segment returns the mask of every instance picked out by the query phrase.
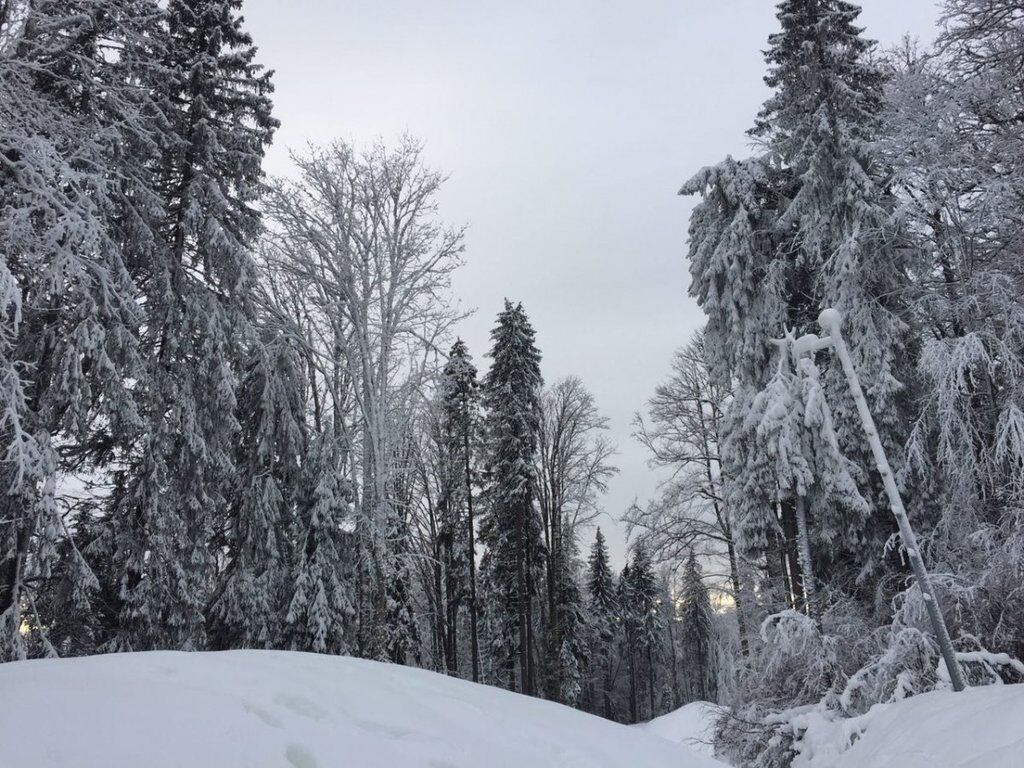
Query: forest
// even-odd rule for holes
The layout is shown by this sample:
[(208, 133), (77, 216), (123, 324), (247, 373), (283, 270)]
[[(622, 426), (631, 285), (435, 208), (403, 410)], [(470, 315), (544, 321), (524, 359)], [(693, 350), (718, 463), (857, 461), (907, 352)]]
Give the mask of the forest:
[[(637, 408), (632, 435), (664, 478), (656, 494), (615, 513), (630, 534), (627, 560), (617, 564), (602, 532), (603, 496), (618, 470), (607, 418), (581, 377), (545, 378), (544, 335), (517, 297), (479, 311), (494, 317), (489, 349), (470, 349), (457, 332), (466, 312), (452, 291), (452, 277), (472, 254), (438, 202), (446, 177), (414, 136), (362, 146), (341, 140), (292, 151), (292, 175), (267, 175), (263, 159), (276, 130), (273, 73), (261, 64), (237, 0), (0, 0), (0, 662), (158, 650), (270, 649), (356, 657), (421, 668), (563, 704), (621, 723), (640, 723), (700, 700), (723, 706), (713, 729), (717, 757), (739, 767), (784, 768), (799, 754), (809, 718), (856, 719), (878, 705), (952, 687), (1024, 682), (1024, 202), (1024, 7), (1016, 0), (945, 0), (934, 42), (881, 49), (858, 23), (860, 8), (844, 0), (781, 0), (764, 55), (768, 95), (749, 130), (749, 156), (714, 158), (681, 182), (680, 194), (698, 200), (679, 250), (705, 321), (665, 364), (670, 373)], [(834, 307), (876, 431), (868, 436), (838, 357), (823, 346), (799, 355), (797, 337), (819, 332), (819, 312)], [(917, 543), (902, 536), (869, 437), (882, 445)], [(957, 666), (949, 670), (929, 610), (936, 605), (950, 636)], [(913, 560), (931, 576), (922, 588)]]

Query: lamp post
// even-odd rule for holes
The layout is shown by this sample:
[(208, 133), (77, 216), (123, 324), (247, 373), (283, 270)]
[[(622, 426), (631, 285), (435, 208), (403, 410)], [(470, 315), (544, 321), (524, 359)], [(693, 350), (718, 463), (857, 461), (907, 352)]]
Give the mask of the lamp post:
[(826, 308), (819, 314), (818, 324), (827, 335), (821, 338), (814, 334), (807, 334), (791, 341), (794, 357), (832, 347), (839, 359), (853, 397), (893, 514), (898, 524), (901, 540), (909, 558), (914, 576), (920, 589), (953, 689), (959, 692), (966, 687), (939, 604), (933, 589), (912, 528), (872, 416), (870, 412), (847, 346), (841, 332), (842, 313), (832, 308)]

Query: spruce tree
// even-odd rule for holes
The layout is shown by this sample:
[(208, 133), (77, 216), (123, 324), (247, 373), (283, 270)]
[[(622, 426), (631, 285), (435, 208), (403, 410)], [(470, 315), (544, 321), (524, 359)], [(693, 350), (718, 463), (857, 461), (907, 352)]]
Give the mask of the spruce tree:
[[(769, 37), (767, 85), (775, 91), (762, 107), (751, 133), (783, 170), (776, 227), (786, 238), (777, 255), (786, 261), (788, 325), (809, 332), (820, 308), (831, 306), (843, 312), (845, 334), (885, 443), (893, 449), (904, 443), (907, 402), (901, 394), (909, 375), (907, 314), (908, 280), (905, 250), (894, 247), (904, 235), (893, 224), (894, 201), (883, 185), (884, 171), (875, 152), (883, 94), (883, 73), (870, 59), (874, 45), (856, 24), (861, 9), (843, 0), (788, 0), (777, 7), (781, 30)], [(837, 365), (831, 368), (824, 384), (837, 415), (836, 427), (842, 449), (859, 463), (858, 479), (866, 486), (873, 469), (853, 402)], [(852, 546), (845, 585), (848, 589), (875, 572), (893, 525), (879, 491), (872, 517), (856, 527), (861, 540)], [(843, 523), (837, 519), (828, 523), (838, 529)]]
[(60, 554), (60, 579), (74, 597), (68, 612), (87, 610), (97, 579), (79, 549), (73, 545), (56, 501), (57, 474), (91, 470), (112, 461), (114, 448), (141, 427), (134, 388), (144, 385), (138, 330), (142, 323), (133, 244), (126, 236), (151, 201), (139, 183), (145, 167), (135, 150), (149, 141), (148, 92), (137, 80), (151, 54), (146, 28), (158, 14), (156, 5), (142, 0), (55, 0), (44, 3), (5, 3), (0, 41), (0, 244), (0, 542), (0, 661), (26, 655), (21, 629), (25, 624), (50, 652), (44, 625), (34, 606), (38, 590), (47, 588)]
[(561, 537), (562, 556), (558, 559), (557, 575), (556, 606), (560, 628), (556, 670), (548, 670), (550, 687), (549, 694), (552, 699), (571, 706), (579, 706), (583, 692), (584, 668), (588, 660), (587, 639), (588, 628), (583, 594), (579, 580), (580, 566), (575, 538), (567, 533)]
[(687, 700), (716, 701), (716, 693), (713, 648), (714, 637), (713, 614), (708, 590), (703, 580), (702, 573), (695, 554), (691, 550), (683, 571), (677, 603), (676, 614), (680, 624), (680, 647), (684, 673), (687, 683)]
[(295, 525), (294, 512), (302, 492), (300, 484), (306, 482), (301, 465), (306, 453), (301, 363), (285, 335), (271, 325), (254, 344), (239, 391), (239, 419), (241, 428), (236, 489), (229, 512), (228, 547), (229, 559), (211, 606), (211, 620), (217, 630), (211, 640), (214, 647), (281, 647), (284, 614), (283, 595), (294, 560), (292, 534)]
[(262, 156), (276, 124), (270, 113), (270, 78), (254, 61), (255, 48), (238, 15), (241, 0), (173, 0), (167, 6), (160, 80), (152, 85), (161, 96), (162, 134), (153, 172), (165, 213), (145, 281), (149, 381), (144, 404), (147, 429), (132, 452), (131, 469), (113, 512), (123, 602), (119, 646), (129, 648), (169, 647), (198, 648), (205, 642), (204, 610), (215, 566), (209, 543), (227, 505), (231, 479), (235, 474), (237, 364), (251, 315), (245, 290), (254, 269), (249, 250), (257, 234), (260, 220), (253, 205), (260, 189)]
[(663, 632), (662, 619), (658, 606), (660, 595), (649, 557), (643, 545), (634, 545), (631, 559), (623, 569), (618, 580), (616, 599), (619, 609), (618, 619), (622, 626), (621, 651), (626, 660), (629, 677), (629, 722), (635, 723), (655, 713), (656, 663)]
[[(708, 337), (713, 372), (723, 385), (734, 383), (735, 398), (724, 423), (723, 468), (728, 482), (725, 492), (737, 511), (740, 542), (747, 556), (762, 559), (772, 581), (789, 574), (799, 586), (800, 566), (795, 544), (795, 499), (774, 500), (775, 472), (757, 449), (756, 419), (748, 418), (755, 399), (773, 375), (767, 342), (789, 328), (808, 333), (821, 307), (835, 306), (844, 313), (850, 346), (889, 447), (900, 445), (908, 407), (904, 383), (912, 356), (905, 316), (907, 278), (904, 251), (895, 247), (903, 234), (892, 225), (894, 202), (886, 188), (874, 145), (878, 133), (883, 77), (869, 59), (873, 47), (856, 25), (859, 8), (841, 0), (785, 0), (777, 6), (781, 30), (769, 38), (767, 83), (773, 90), (750, 132), (765, 154), (741, 164), (731, 160), (701, 172), (682, 191), (703, 193), (704, 200), (690, 221), (693, 292), (709, 314)], [(874, 579), (892, 525), (884, 507), (874, 503), (871, 515), (856, 523), (844, 542), (847, 552), (833, 559), (844, 589), (852, 591), (865, 580)], [(873, 471), (853, 403), (835, 366), (825, 378), (824, 386), (836, 415), (836, 431), (842, 452), (854, 459), (853, 478), (867, 488)], [(818, 521), (833, 531), (851, 522), (837, 518)], [(881, 498), (876, 488), (868, 500)]]
[[(587, 614), (590, 624), (590, 666), (593, 677), (591, 685), (600, 693), (600, 703), (603, 715), (610, 719), (612, 715), (611, 697), (613, 684), (613, 665), (614, 645), (617, 629), (617, 617), (619, 609), (615, 581), (609, 562), (608, 550), (604, 536), (598, 527), (587, 563), (587, 577), (588, 607)], [(592, 702), (595, 709), (598, 701)]]
[(466, 602), (469, 616), (471, 677), (475, 681), (479, 680), (480, 668), (476, 584), (474, 499), (473, 495), (475, 450), (477, 445), (479, 395), (476, 369), (464, 341), (458, 339), (453, 345), (442, 373), (441, 386), (441, 438), (443, 486), (441, 490), (439, 532), (445, 577), (444, 582), (446, 622), (446, 667), (453, 672), (458, 670), (457, 649), (460, 606)]
[(539, 365), (541, 356), (534, 343), (535, 335), (521, 304), (514, 305), (507, 301), (492, 334), (491, 366), (484, 381), (483, 401), (486, 408), (487, 472), (486, 513), (482, 521), (481, 536), (488, 549), (489, 580), (493, 586), (489, 608), (493, 615), (492, 653), (499, 668), (503, 669), (510, 688), (514, 688), (517, 665), (520, 691), (530, 694), (535, 692), (533, 620), (534, 606), (543, 554), (540, 519), (534, 504), (534, 463), (539, 425), (541, 377)]
[(701, 194), (703, 198), (691, 215), (689, 233), (690, 291), (707, 314), (705, 337), (710, 378), (715, 386), (732, 394), (721, 423), (722, 493), (741, 562), (759, 563), (758, 605), (750, 604), (749, 609), (761, 609), (761, 616), (753, 615), (745, 622), (751, 635), (765, 613), (783, 607), (785, 589), (782, 562), (785, 550), (777, 515), (774, 468), (757, 443), (757, 419), (750, 416), (754, 400), (773, 374), (771, 340), (781, 333), (787, 321), (784, 261), (774, 258), (779, 237), (772, 234), (776, 215), (774, 204), (778, 173), (763, 157), (739, 161), (730, 158), (697, 174), (682, 188), (681, 194)]
[(794, 511), (794, 529), (786, 532), (793, 536), (799, 568), (791, 569), (791, 587), (795, 600), (794, 607), (818, 618), (822, 609), (818, 594), (822, 583), (834, 581), (834, 559), (856, 548), (869, 509), (851, 475), (857, 469), (841, 453), (817, 367), (810, 358), (792, 361), (790, 343), (782, 346), (776, 373), (752, 403), (750, 418), (756, 421), (757, 450), (771, 459), (780, 501), (789, 503)]
[(639, 705), (639, 693), (642, 687), (640, 677), (646, 676), (648, 716), (653, 717), (655, 713), (656, 669), (662, 634), (662, 618), (658, 608), (659, 590), (648, 553), (643, 545), (634, 546), (627, 582), (629, 601), (623, 605), (635, 648), (631, 649), (635, 658), (638, 705), (637, 716), (641, 714), (643, 707)]
[[(382, 657), (394, 663), (420, 666), (421, 648), (413, 602), (413, 555), (412, 509), (415, 502), (414, 473), (410, 470), (414, 463), (415, 443), (410, 427), (413, 423), (410, 417), (401, 416), (394, 432), (402, 437), (395, 441), (396, 456), (393, 463), (399, 470), (392, 473), (388, 491), (389, 506), (387, 521), (386, 539), (389, 545), (388, 578), (386, 585), (386, 621), (383, 628)], [(405, 430), (404, 436), (399, 430)]]
[(328, 428), (317, 440), (304, 472), (304, 484), (307, 490), (296, 520), (296, 562), (289, 582), (290, 590), (285, 618), (285, 635), (289, 649), (322, 653), (341, 654), (351, 650), (349, 621), (355, 610), (350, 600), (351, 588), (345, 571), (343, 522), (350, 516), (350, 503), (344, 483), (338, 439)]
[(391, 572), (387, 586), (388, 617), (384, 651), (387, 659), (394, 663), (418, 666), (420, 658), (419, 637), (412, 603), (411, 534), (406, 510), (402, 504), (389, 518), (388, 540), (390, 544)]
[(640, 661), (638, 657), (637, 637), (639, 633), (631, 565), (628, 561), (620, 573), (616, 585), (616, 603), (618, 607), (617, 622), (623, 627), (619, 640), (619, 655), (625, 659), (628, 676), (629, 713), (627, 722), (634, 723), (640, 721), (639, 702), (639, 691)]

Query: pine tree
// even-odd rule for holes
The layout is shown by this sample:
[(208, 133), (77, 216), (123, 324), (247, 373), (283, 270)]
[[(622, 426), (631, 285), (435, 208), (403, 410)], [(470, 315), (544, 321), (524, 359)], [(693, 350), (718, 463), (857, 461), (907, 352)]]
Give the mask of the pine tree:
[(820, 582), (840, 583), (834, 570), (834, 558), (855, 548), (869, 510), (852, 477), (853, 464), (841, 454), (817, 368), (811, 359), (791, 360), (791, 338), (782, 346), (777, 372), (751, 405), (751, 417), (757, 420), (758, 450), (773, 460), (773, 471), (778, 483), (779, 501), (791, 504), (795, 514), (794, 544), (799, 566), (791, 570), (795, 607), (818, 617), (823, 608), (816, 596)]
[[(764, 82), (775, 91), (762, 108), (751, 133), (785, 169), (787, 179), (776, 227), (787, 234), (780, 256), (787, 260), (788, 326), (809, 330), (820, 308), (832, 306), (844, 313), (844, 331), (887, 447), (901, 446), (905, 435), (907, 404), (901, 393), (910, 374), (906, 304), (909, 295), (905, 251), (893, 247), (904, 235), (894, 226), (891, 212), (896, 204), (881, 184), (882, 169), (873, 145), (878, 136), (882, 99), (883, 73), (869, 60), (875, 43), (865, 39), (856, 23), (860, 8), (843, 0), (788, 0), (777, 7), (781, 31), (770, 36), (766, 60), (770, 70)], [(859, 464), (858, 481), (867, 483), (873, 466), (864, 444), (854, 406), (840, 372), (835, 367), (824, 383), (836, 413), (840, 445)], [(878, 491), (872, 517), (859, 526), (864, 536), (852, 549), (847, 589), (874, 573), (893, 525)]]
[(575, 536), (563, 535), (561, 539), (562, 553), (558, 561), (558, 577), (556, 610), (559, 618), (559, 647), (556, 672), (548, 671), (551, 683), (558, 686), (550, 691), (552, 698), (570, 706), (578, 706), (583, 692), (583, 677), (584, 667), (588, 660), (587, 643), (587, 620), (583, 595), (578, 579), (579, 565)]
[(695, 553), (690, 552), (682, 576), (676, 611), (680, 626), (680, 643), (684, 674), (687, 682), (687, 700), (716, 701), (716, 693), (713, 648), (714, 636), (713, 614), (709, 595)]
[(162, 95), (163, 134), (153, 170), (166, 213), (145, 282), (145, 303), (148, 315), (146, 344), (151, 351), (145, 409), (148, 430), (133, 450), (131, 471), (113, 514), (123, 602), (119, 647), (201, 647), (205, 641), (204, 610), (215, 564), (209, 546), (235, 472), (234, 449), (239, 426), (236, 416), (236, 368), (251, 314), (244, 291), (254, 269), (249, 250), (258, 231), (259, 219), (253, 204), (260, 189), (262, 156), (276, 123), (270, 114), (270, 78), (254, 61), (255, 49), (238, 16), (240, 0), (174, 0), (166, 7), (165, 54), (156, 88)]
[[(873, 45), (855, 24), (859, 9), (841, 0), (785, 0), (777, 6), (781, 30), (769, 38), (767, 83), (773, 90), (751, 132), (766, 154), (742, 164), (729, 160), (696, 176), (682, 191), (703, 193), (705, 199), (690, 221), (693, 291), (709, 314), (708, 337), (713, 373), (724, 385), (735, 374), (734, 402), (724, 422), (723, 459), (727, 498), (733, 502), (739, 519), (738, 535), (747, 556), (764, 560), (770, 580), (793, 578), (786, 591), (799, 592), (800, 566), (795, 544), (796, 500), (774, 501), (773, 469), (757, 451), (756, 421), (747, 418), (756, 397), (771, 377), (767, 340), (789, 328), (809, 332), (820, 308), (833, 305), (843, 311), (855, 361), (871, 392), (871, 409), (882, 416), (883, 439), (891, 448), (901, 443), (909, 403), (904, 387), (913, 357), (906, 320), (907, 278), (904, 251), (895, 247), (903, 234), (892, 224), (893, 199), (881, 182), (882, 172), (875, 149), (882, 99), (882, 74), (869, 60)], [(844, 570), (843, 588), (849, 592), (879, 577), (877, 568), (893, 526), (883, 506), (874, 504), (870, 515), (846, 538), (847, 553), (836, 557), (836, 568)], [(840, 449), (855, 461), (853, 478), (864, 487), (870, 482), (872, 465), (861, 436), (855, 408), (837, 369), (823, 382), (835, 414)], [(818, 521), (834, 530), (850, 520)], [(881, 498), (877, 488), (868, 499)]]
[(308, 490), (296, 522), (296, 563), (290, 580), (291, 588), (285, 620), (285, 632), (289, 649), (336, 654), (347, 653), (351, 647), (347, 623), (354, 612), (350, 598), (351, 588), (345, 573), (343, 525), (350, 513), (347, 492), (343, 483), (338, 438), (328, 428), (317, 440), (304, 475), (305, 486)]
[(535, 693), (533, 613), (543, 554), (540, 520), (534, 505), (534, 462), (539, 424), (541, 376), (539, 366), (540, 354), (534, 343), (534, 332), (521, 304), (513, 305), (507, 300), (492, 334), (491, 366), (484, 381), (483, 399), (486, 410), (487, 462), (487, 510), (482, 522), (481, 537), (488, 549), (489, 578), (494, 588), (489, 608), (495, 615), (493, 620), (492, 653), (505, 673), (509, 687), (514, 689), (517, 663), (521, 692)]
[(662, 637), (661, 615), (658, 609), (659, 591), (649, 556), (643, 545), (634, 546), (628, 580), (630, 601), (627, 606), (627, 621), (631, 626), (638, 670), (636, 687), (640, 688), (639, 670), (645, 670), (647, 679), (648, 707), (647, 713), (649, 717), (655, 716), (656, 663)]
[(442, 372), (441, 389), (441, 421), (444, 485), (441, 490), (439, 532), (445, 576), (446, 640), (446, 665), (449, 670), (457, 671), (459, 609), (463, 601), (467, 603), (470, 625), (471, 675), (474, 682), (479, 680), (480, 668), (476, 584), (475, 520), (473, 506), (474, 458), (477, 442), (479, 386), (477, 380), (477, 372), (464, 342), (459, 338), (451, 348), (448, 360)]
[(689, 234), (690, 290), (707, 315), (705, 346), (711, 383), (732, 396), (720, 423), (721, 493), (731, 518), (739, 562), (759, 563), (760, 581), (755, 590), (759, 605), (749, 605), (750, 610), (761, 609), (762, 614), (744, 618), (749, 631), (757, 624), (765, 611), (772, 612), (783, 605), (785, 552), (777, 514), (773, 467), (757, 443), (757, 418), (750, 418), (755, 398), (771, 377), (772, 338), (780, 333), (786, 322), (785, 262), (774, 257), (779, 238), (772, 234), (776, 215), (774, 203), (778, 174), (764, 158), (736, 161), (728, 157), (722, 164), (701, 170), (682, 189), (681, 194), (701, 194), (703, 198), (691, 215)]
[(412, 470), (414, 462), (415, 442), (412, 431), (413, 418), (402, 415), (394, 430), (400, 436), (395, 445), (397, 454), (392, 463), (399, 470), (392, 473), (387, 494), (389, 501), (386, 536), (389, 545), (388, 572), (386, 588), (387, 619), (384, 628), (383, 658), (398, 664), (419, 666), (421, 658), (420, 640), (413, 603), (411, 514), (415, 498), (415, 474)]
[(393, 663), (418, 666), (420, 657), (419, 638), (412, 602), (412, 578), (410, 564), (411, 552), (409, 523), (404, 505), (400, 505), (390, 518), (388, 537), (390, 543), (391, 571), (387, 586), (388, 619), (387, 624), (387, 638), (384, 649), (387, 658)]
[(592, 672), (591, 685), (595, 690), (592, 706), (596, 711), (598, 703), (595, 692), (600, 692), (601, 711), (606, 718), (612, 718), (613, 658), (619, 608), (614, 577), (610, 567), (608, 550), (604, 536), (598, 527), (587, 563), (587, 615), (590, 625), (590, 668)]
[(211, 607), (211, 621), (217, 628), (211, 642), (217, 647), (281, 647), (284, 612), (283, 597), (294, 559), (290, 534), (294, 529), (294, 512), (301, 493), (300, 482), (304, 482), (301, 464), (306, 452), (301, 362), (281, 330), (269, 327), (254, 345), (239, 392), (239, 419), (241, 427), (236, 498), (230, 509), (229, 560)]

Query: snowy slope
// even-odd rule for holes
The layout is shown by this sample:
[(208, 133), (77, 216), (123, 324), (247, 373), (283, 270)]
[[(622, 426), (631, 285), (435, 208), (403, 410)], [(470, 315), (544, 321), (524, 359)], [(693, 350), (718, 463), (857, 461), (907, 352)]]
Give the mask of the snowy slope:
[(943, 691), (923, 694), (892, 704), (877, 705), (865, 715), (855, 720), (812, 723), (803, 740), (802, 753), (794, 762), (794, 768), (1021, 768), (1024, 764), (1024, 685), (1004, 685), (972, 688), (961, 693)]
[(673, 742), (686, 745), (695, 751), (708, 755), (713, 755), (712, 741), (714, 722), (721, 711), (720, 706), (709, 702), (698, 701), (687, 704), (669, 713), (637, 726), (639, 728)]
[(520, 768), (722, 768), (715, 760), (640, 731), (550, 703), (414, 669), (354, 659), (285, 652), (241, 651), (218, 653), (157, 652), (0, 664), (0, 691), (7, 703), (0, 718), (0, 766), (31, 766), (35, 768)]

